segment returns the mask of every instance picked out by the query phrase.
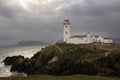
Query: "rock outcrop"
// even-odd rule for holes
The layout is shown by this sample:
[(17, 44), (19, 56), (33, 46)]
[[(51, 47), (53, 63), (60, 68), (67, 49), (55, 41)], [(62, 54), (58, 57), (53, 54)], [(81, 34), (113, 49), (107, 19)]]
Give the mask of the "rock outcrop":
[(4, 65), (14, 65), (12, 64), (19, 62), (17, 63), (22, 62), (23, 62), (24, 58), (25, 57), (20, 55), (18, 56), (8, 57), (4, 60), (2, 61), (6, 64)]

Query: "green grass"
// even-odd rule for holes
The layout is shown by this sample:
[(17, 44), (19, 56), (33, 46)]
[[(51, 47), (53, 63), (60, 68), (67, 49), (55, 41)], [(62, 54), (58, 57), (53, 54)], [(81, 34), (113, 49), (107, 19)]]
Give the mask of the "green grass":
[[(56, 43), (56, 44), (48, 46), (48, 47), (43, 50), (48, 54), (52, 53), (56, 53), (58, 57), (59, 54), (61, 56), (61, 60), (63, 58), (68, 59), (75, 60), (73, 61), (78, 61), (78, 62), (82, 60), (96, 57), (103, 53), (108, 52), (105, 50), (93, 50), (85, 48), (81, 48), (80, 45), (68, 44), (64, 44)], [(61, 49), (63, 54), (60, 53), (59, 49), (55, 47), (55, 45)]]
[(0, 80), (120, 80), (120, 78), (114, 78), (108, 77), (94, 76), (80, 75), (64, 76), (56, 76), (42, 75), (34, 75), (36, 76), (22, 77), (10, 77), (4, 78), (0, 78)]

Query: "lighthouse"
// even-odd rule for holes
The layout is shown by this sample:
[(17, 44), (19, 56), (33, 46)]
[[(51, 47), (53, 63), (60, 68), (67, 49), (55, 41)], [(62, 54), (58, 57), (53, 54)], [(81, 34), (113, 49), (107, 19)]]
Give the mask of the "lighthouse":
[(65, 43), (76, 44), (84, 44), (97, 43), (101, 42), (106, 44), (107, 42), (107, 44), (112, 43), (113, 43), (113, 40), (112, 39), (104, 38), (99, 35), (90, 35), (89, 33), (85, 35), (78, 35), (70, 36), (70, 24), (71, 24), (69, 20), (70, 19), (64, 19), (63, 26), (64, 26), (64, 30), (63, 35), (64, 41)]
[(64, 19), (64, 24), (63, 22), (64, 28), (64, 34), (63, 32), (64, 38), (64, 42), (68, 42), (67, 41), (70, 37), (70, 23), (69, 19)]

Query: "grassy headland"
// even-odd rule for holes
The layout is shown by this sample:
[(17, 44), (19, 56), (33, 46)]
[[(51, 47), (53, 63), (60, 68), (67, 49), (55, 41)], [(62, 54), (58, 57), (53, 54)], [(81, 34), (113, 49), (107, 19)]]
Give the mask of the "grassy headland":
[(44, 48), (39, 52), (35, 54), (32, 58), (25, 58), (22, 56), (15, 56), (6, 58), (4, 61), (6, 65), (12, 65), (11, 71), (14, 71), (23, 72), (29, 75), (38, 75), (42, 74), (53, 75), (57, 75), (61, 76), (78, 74), (89, 75), (98, 75), (105, 76), (120, 77), (120, 49), (119, 51), (120, 45), (118, 44), (102, 44), (104, 45), (98, 44), (78, 45), (72, 44), (58, 43), (51, 45)]

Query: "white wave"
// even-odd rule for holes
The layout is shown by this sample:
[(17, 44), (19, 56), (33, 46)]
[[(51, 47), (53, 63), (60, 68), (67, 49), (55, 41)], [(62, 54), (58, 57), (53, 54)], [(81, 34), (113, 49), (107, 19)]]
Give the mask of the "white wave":
[(0, 77), (9, 77), (11, 74), (10, 70), (11, 66), (5, 66), (4, 63), (1, 62), (0, 65)]
[(37, 52), (41, 50), (41, 48), (44, 48), (46, 46), (33, 46), (31, 47), (20, 47), (8, 48), (4, 48), (0, 49), (0, 53), (3, 53), (1, 54), (0, 55), (0, 77), (4, 77), (15, 76), (28, 76), (26, 74), (22, 73), (14, 72), (10, 72), (11, 66), (5, 66), (3, 62), (2, 62), (5, 58), (9, 56), (13, 56), (22, 55), (22, 56), (30, 58), (31, 57)]
[(28, 75), (24, 73), (12, 72), (10, 73), (12, 73), (11, 76), (22, 76), (26, 77)]

